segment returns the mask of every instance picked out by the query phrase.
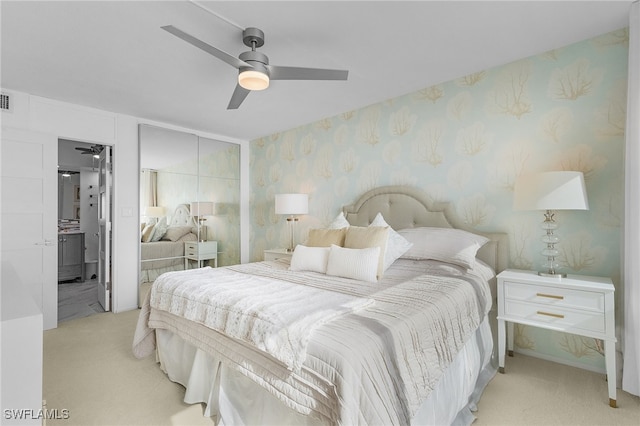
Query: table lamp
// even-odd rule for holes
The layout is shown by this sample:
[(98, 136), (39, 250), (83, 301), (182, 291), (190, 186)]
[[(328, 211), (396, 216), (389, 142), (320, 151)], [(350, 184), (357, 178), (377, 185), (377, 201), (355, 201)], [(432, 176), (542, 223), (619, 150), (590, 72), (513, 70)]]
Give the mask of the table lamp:
[(214, 214), (214, 203), (205, 201), (190, 202), (190, 210), (191, 214), (195, 219), (198, 223), (198, 237), (200, 242), (207, 241), (207, 229), (205, 225), (203, 228), (203, 224), (206, 220), (205, 216), (210, 216)]
[(559, 253), (555, 246), (559, 241), (559, 237), (553, 232), (559, 227), (554, 218), (554, 210), (589, 210), (583, 173), (575, 171), (554, 171), (520, 176), (517, 180), (514, 187), (514, 210), (543, 210), (545, 219), (542, 223), (542, 227), (545, 232), (541, 239), (546, 244), (541, 254), (547, 258), (543, 265), (548, 270), (538, 272), (540, 276), (561, 277), (566, 277), (566, 274), (557, 272), (558, 264), (555, 260)]
[(294, 241), (295, 223), (299, 220), (295, 215), (308, 214), (308, 194), (303, 194), (287, 193), (285, 194), (275, 194), (275, 213), (279, 215), (290, 215), (286, 219), (289, 225), (290, 231), (290, 243), (287, 252), (292, 252), (294, 249)]

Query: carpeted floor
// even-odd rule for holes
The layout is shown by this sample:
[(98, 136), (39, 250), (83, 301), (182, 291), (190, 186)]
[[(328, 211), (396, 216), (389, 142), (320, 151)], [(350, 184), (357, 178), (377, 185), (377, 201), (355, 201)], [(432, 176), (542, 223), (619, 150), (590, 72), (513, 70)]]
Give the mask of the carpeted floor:
[[(131, 345), (139, 310), (116, 314), (102, 313), (60, 323), (58, 328), (44, 332), (44, 370), (43, 393), (48, 409), (69, 410), (69, 420), (47, 420), (47, 425), (214, 425), (213, 419), (202, 417), (203, 408), (200, 404), (190, 405), (183, 403), (184, 387), (169, 381), (152, 356), (139, 360), (132, 355)], [(487, 387), (479, 404), (475, 425), (640, 425), (640, 399), (618, 390), (618, 409), (609, 408), (606, 382), (603, 375), (517, 354), (515, 358), (507, 358), (507, 374), (497, 374)]]

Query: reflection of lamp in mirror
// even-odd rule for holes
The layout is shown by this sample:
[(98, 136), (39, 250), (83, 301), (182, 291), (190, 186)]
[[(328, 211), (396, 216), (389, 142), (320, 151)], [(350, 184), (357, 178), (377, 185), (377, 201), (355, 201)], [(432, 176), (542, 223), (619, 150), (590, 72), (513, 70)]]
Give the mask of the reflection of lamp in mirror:
[(156, 223), (158, 222), (158, 218), (164, 217), (165, 215), (165, 208), (160, 206), (148, 206), (145, 210), (145, 216), (154, 220), (149, 222), (150, 223)]
[(287, 249), (288, 253), (294, 251), (294, 238), (295, 224), (299, 219), (293, 215), (308, 214), (308, 194), (294, 194), (290, 193), (288, 194), (279, 194), (275, 195), (275, 213), (281, 215), (290, 215), (286, 219), (289, 225), (290, 231), (290, 243)]
[(198, 223), (198, 228), (199, 242), (207, 241), (207, 227), (202, 225), (206, 220), (205, 216), (210, 216), (214, 214), (214, 202), (200, 201), (198, 202), (190, 202), (190, 208), (191, 214), (195, 219)]
[(558, 226), (554, 219), (554, 210), (589, 210), (584, 180), (583, 173), (574, 171), (555, 171), (522, 176), (517, 179), (514, 188), (514, 210), (544, 210), (545, 220), (541, 223), (545, 233), (541, 238), (546, 247), (541, 251), (547, 260), (543, 265), (547, 270), (538, 275), (556, 277), (565, 277), (566, 273), (559, 273), (555, 270), (558, 266), (556, 259), (559, 253), (555, 246), (560, 240), (554, 233)]

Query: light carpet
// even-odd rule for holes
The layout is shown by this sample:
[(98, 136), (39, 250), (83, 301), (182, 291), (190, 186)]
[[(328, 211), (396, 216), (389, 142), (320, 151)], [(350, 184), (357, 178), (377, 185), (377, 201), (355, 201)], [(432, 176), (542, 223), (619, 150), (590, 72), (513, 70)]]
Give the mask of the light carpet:
[[(69, 410), (69, 420), (48, 419), (46, 425), (214, 425), (214, 419), (203, 417), (203, 406), (183, 404), (184, 388), (180, 385), (170, 382), (152, 356), (139, 360), (132, 355), (131, 345), (139, 310), (116, 314), (104, 313), (60, 323), (58, 328), (44, 332), (44, 370), (43, 393), (48, 409)], [(507, 374), (497, 374), (486, 388), (478, 407), (476, 425), (640, 425), (640, 399), (618, 389), (618, 409), (609, 408), (606, 382), (604, 375), (517, 354), (512, 358), (507, 358)]]

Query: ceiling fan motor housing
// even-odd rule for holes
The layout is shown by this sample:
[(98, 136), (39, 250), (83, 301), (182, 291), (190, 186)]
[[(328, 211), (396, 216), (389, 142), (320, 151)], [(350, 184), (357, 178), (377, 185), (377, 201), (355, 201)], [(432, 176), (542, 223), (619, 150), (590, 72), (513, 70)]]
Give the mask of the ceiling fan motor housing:
[(269, 60), (267, 56), (259, 52), (255, 51), (248, 51), (240, 54), (239, 59), (251, 65), (253, 67), (240, 67), (239, 70), (241, 72), (251, 70), (259, 71), (269, 76), (269, 69), (265, 66), (269, 64)]

